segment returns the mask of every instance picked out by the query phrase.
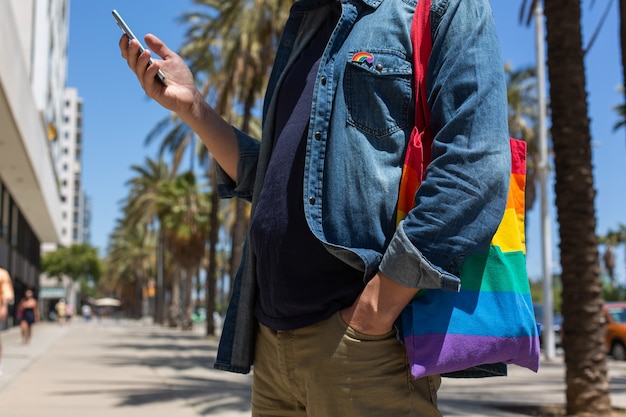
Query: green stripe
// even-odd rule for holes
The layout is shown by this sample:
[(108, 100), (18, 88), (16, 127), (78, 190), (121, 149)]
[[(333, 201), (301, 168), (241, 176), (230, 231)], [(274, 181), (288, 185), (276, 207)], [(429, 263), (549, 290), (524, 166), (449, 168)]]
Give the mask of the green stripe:
[(482, 291), (496, 291), (513, 292), (523, 294), (531, 293), (526, 269), (526, 259), (525, 255), (522, 251), (512, 252), (502, 252), (499, 247), (491, 246), (488, 253), (469, 256), (462, 265), (461, 270), (461, 290)]

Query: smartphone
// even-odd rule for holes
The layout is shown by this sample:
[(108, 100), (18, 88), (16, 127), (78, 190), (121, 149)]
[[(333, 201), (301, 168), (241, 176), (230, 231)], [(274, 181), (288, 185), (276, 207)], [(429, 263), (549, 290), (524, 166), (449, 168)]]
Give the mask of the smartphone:
[[(141, 54), (145, 49), (144, 47), (138, 39), (134, 34), (130, 28), (125, 22), (117, 11), (117, 10), (113, 9), (112, 12), (114, 18), (121, 29), (131, 40), (136, 39), (139, 43), (139, 48)], [(166, 84), (166, 80), (164, 74), (159, 69), (156, 77), (161, 83)], [(152, 63), (152, 59), (150, 59), (150, 63)]]

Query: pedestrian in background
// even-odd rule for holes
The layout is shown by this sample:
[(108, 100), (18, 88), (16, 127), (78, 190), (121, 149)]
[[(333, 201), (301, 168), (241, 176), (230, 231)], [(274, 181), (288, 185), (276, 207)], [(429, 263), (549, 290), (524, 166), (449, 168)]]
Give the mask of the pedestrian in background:
[(81, 311), (84, 323), (85, 322), (89, 322), (91, 319), (92, 314), (92, 310), (89, 304), (85, 304), (81, 307)]
[[(10, 275), (4, 268), (0, 268), (0, 321), (6, 320), (8, 316), (8, 309), (9, 305), (13, 303), (14, 299), (14, 291)], [(2, 365), (2, 342), (0, 338), (0, 376), (3, 372)]]
[(24, 296), (18, 306), (19, 316), (19, 320), (22, 336), (22, 345), (29, 345), (32, 335), (32, 328), (34, 324), (40, 321), (38, 304), (36, 299), (33, 296), (33, 292), (31, 289), (27, 289)]
[(62, 325), (65, 323), (66, 317), (66, 305), (65, 301), (62, 297), (57, 303), (55, 306), (56, 313), (57, 315), (57, 319), (58, 323)]
[(74, 309), (72, 304), (71, 303), (67, 303), (65, 309), (65, 317), (66, 321), (68, 324), (71, 323), (72, 318), (74, 314)]
[[(408, 368), (405, 348), (397, 338), (393, 323), (420, 288), (458, 290), (461, 259), (488, 247), (506, 204), (510, 166), (505, 79), (496, 30), (488, 0), (434, 0), (431, 12), (433, 49), (428, 70), (427, 94), (431, 125), (435, 137), (428, 171), (416, 198), (416, 206), (398, 226), (396, 222), (397, 199), (405, 151), (413, 126), (414, 94), (410, 32), (415, 0), (295, 0), (281, 39), (266, 92), (261, 142), (226, 123), (206, 102), (185, 62), (154, 35), (145, 36), (148, 47), (163, 59), (151, 61), (151, 51), (139, 53), (139, 43), (122, 36), (120, 50), (148, 96), (174, 112), (196, 132), (219, 163), (221, 197), (238, 197), (252, 200), (250, 227), (221, 338), (216, 368), (247, 374), (254, 362), (252, 416), (441, 416), (436, 406), (440, 376), (412, 379)], [(154, 79), (160, 69), (165, 75), (165, 84)]]

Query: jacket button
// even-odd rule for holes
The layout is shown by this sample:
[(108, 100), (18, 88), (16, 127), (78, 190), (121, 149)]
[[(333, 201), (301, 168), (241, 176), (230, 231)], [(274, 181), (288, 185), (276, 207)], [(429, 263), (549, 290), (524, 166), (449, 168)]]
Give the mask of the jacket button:
[(309, 197), (309, 203), (312, 205), (314, 205), (316, 201), (315, 197)]
[(321, 140), (322, 136), (322, 133), (318, 131), (316, 133), (315, 131), (314, 138), (317, 140)]
[(324, 76), (321, 77), (321, 82), (322, 86), (325, 86), (327, 82), (327, 78)]

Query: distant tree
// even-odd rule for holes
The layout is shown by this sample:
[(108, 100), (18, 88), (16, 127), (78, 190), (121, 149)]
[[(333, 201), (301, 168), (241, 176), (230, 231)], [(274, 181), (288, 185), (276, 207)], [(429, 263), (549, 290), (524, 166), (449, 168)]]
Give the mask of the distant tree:
[(183, 330), (192, 330), (192, 287), (193, 277), (197, 272), (205, 252), (205, 245), (207, 241), (209, 232), (209, 214), (211, 210), (209, 196), (196, 181), (195, 176), (192, 172), (186, 172), (176, 177), (170, 182), (164, 183), (160, 189), (158, 205), (164, 233), (172, 259), (177, 268), (172, 285), (172, 301), (170, 307), (170, 325), (180, 325)]
[[(162, 159), (156, 160), (146, 158), (144, 165), (135, 165), (131, 166), (134, 176), (126, 182), (130, 187), (129, 194), (124, 202), (124, 229), (130, 229), (112, 236), (112, 247), (127, 244), (123, 241), (128, 240), (128, 236), (132, 236), (130, 240), (142, 247), (146, 247), (144, 243), (137, 242), (136, 230), (132, 229), (137, 225), (155, 230), (157, 250), (164, 259), (166, 255), (164, 233), (161, 225), (163, 214), (160, 210), (159, 199), (162, 186), (173, 178), (173, 173), (167, 164)], [(163, 324), (165, 320), (166, 300), (166, 294), (169, 288), (168, 283), (172, 281), (163, 260), (161, 260), (161, 269), (157, 264), (155, 268), (157, 277), (161, 276), (161, 280), (157, 279), (156, 289), (154, 319), (156, 323)], [(147, 234), (142, 234), (141, 238), (152, 238)], [(115, 243), (117, 239), (122, 239), (123, 243)], [(128, 257), (129, 253), (123, 253), (122, 257)]]
[(107, 294), (112, 294), (121, 299), (126, 311), (136, 318), (140, 318), (143, 313), (143, 292), (148, 280), (153, 274), (156, 263), (156, 236), (154, 231), (149, 229), (145, 223), (130, 223), (127, 218), (122, 220), (118, 219), (116, 227), (111, 235), (106, 259), (107, 265), (107, 270), (105, 275), (101, 280), (100, 288)]
[(60, 247), (55, 251), (44, 254), (41, 260), (41, 270), (46, 273), (51, 277), (60, 277), (64, 275), (68, 276), (75, 282), (80, 283), (83, 294), (89, 294), (93, 287), (89, 284), (96, 284), (103, 273), (104, 267), (102, 262), (98, 255), (98, 249), (86, 243), (84, 244), (75, 244), (68, 247)]

